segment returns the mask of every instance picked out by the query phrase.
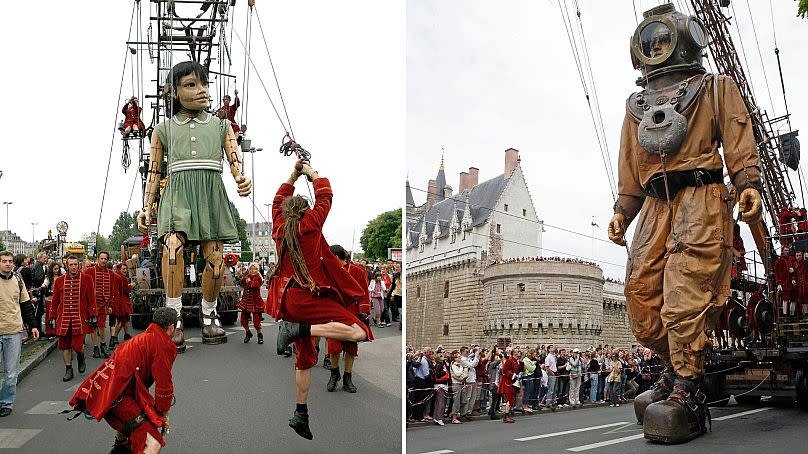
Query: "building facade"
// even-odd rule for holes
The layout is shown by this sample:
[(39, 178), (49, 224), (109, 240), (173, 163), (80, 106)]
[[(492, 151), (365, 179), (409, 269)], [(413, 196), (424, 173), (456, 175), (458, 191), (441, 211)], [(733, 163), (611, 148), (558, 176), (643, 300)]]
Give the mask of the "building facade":
[(446, 183), (442, 161), (437, 177), (429, 182), (426, 203), (417, 207), (408, 182), (406, 189), (407, 209), (407, 341), (417, 347), (442, 345), (448, 349), (471, 344), (511, 343), (517, 345), (548, 343), (581, 347), (606, 343), (627, 348), (636, 343), (628, 330), (624, 299), (619, 284), (604, 281), (602, 270), (595, 264), (563, 259), (554, 260), (541, 258), (543, 223), (538, 217), (520, 164), (519, 151), (507, 149), (503, 174), (478, 184), (479, 169), (473, 167), (461, 174), (456, 195)]
[(0, 237), (5, 245), (5, 248), (9, 251), (15, 254), (20, 254), (31, 255), (37, 246), (36, 243), (27, 242), (21, 239), (17, 234), (12, 232), (9, 230), (0, 231)]
[(275, 246), (271, 236), (272, 232), (272, 222), (257, 222), (255, 225), (255, 234), (253, 237), (253, 223), (246, 223), (246, 230), (247, 238), (255, 255), (255, 259), (263, 258), (272, 263), (277, 261)]

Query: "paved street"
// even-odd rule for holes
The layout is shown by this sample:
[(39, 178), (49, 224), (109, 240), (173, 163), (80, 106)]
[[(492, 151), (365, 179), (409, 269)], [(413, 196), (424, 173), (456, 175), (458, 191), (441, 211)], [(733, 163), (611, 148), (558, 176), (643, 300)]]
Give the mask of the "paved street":
[[(172, 426), (165, 452), (188, 453), (344, 453), (401, 452), (401, 394), (400, 390), (401, 336), (396, 327), (373, 330), (377, 341), (360, 345), (360, 357), (355, 364), (354, 381), (359, 393), (349, 394), (340, 388), (332, 394), (324, 389), (330, 373), (319, 364), (314, 368), (309, 403), (314, 440), (308, 441), (295, 434), (287, 424), (294, 407), (294, 384), (293, 359), (275, 355), (276, 325), (267, 317), (263, 323), (266, 336), (265, 345), (257, 345), (254, 337), (248, 345), (243, 344), (243, 329), (239, 326), (226, 327), (229, 335), (227, 344), (211, 346), (201, 344), (201, 331), (197, 328), (188, 328), (186, 335), (190, 342), (187, 352), (179, 356), (173, 367), (176, 402), (170, 413)], [(115, 435), (106, 422), (97, 423), (80, 417), (72, 422), (59, 414), (82, 379), (102, 362), (88, 357), (88, 371), (67, 384), (61, 381), (64, 369), (59, 351), (54, 351), (19, 386), (13, 414), (0, 423), (0, 448), (20, 447), (16, 452), (36, 453), (53, 452), (76, 453), (107, 453)]]
[(758, 453), (805, 452), (805, 446), (808, 441), (808, 413), (793, 407), (789, 408), (761, 406), (757, 407), (734, 405), (712, 409), (713, 431), (684, 445), (669, 446), (652, 444), (643, 438), (641, 426), (636, 425), (632, 404), (616, 408), (602, 407), (552, 413), (546, 410), (538, 415), (522, 417), (517, 415), (515, 424), (505, 424), (500, 421), (480, 420), (457, 425), (415, 427), (407, 430), (407, 452), (436, 454), (465, 453), (586, 452), (599, 453), (678, 453), (685, 449), (690, 453)]

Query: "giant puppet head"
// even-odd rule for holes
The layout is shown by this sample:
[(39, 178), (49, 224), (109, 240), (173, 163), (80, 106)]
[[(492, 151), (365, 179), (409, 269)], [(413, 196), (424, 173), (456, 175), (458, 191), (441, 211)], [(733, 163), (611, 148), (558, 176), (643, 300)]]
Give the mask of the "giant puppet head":
[(669, 3), (650, 9), (644, 13), (644, 19), (638, 26), (631, 39), (630, 48), (633, 67), (642, 71), (643, 75), (636, 83), (644, 87), (649, 80), (662, 75), (677, 72), (692, 73), (704, 73), (705, 69), (702, 63), (702, 52), (708, 43), (704, 26), (697, 17), (684, 15), (676, 10), (673, 4)]
[(209, 102), (208, 83), (208, 70), (196, 61), (186, 61), (177, 64), (171, 70), (166, 78), (164, 91), (165, 95), (166, 106), (170, 106), (170, 116), (179, 112), (181, 107), (193, 112), (197, 112), (206, 108)]

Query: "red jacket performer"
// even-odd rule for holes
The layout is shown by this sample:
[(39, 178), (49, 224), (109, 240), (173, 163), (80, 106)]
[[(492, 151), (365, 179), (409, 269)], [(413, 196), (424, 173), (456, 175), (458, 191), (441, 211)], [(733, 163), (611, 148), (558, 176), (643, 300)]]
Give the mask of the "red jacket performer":
[(130, 293), (134, 286), (130, 281), (124, 270), (126, 266), (125, 264), (116, 264), (113, 268), (113, 274), (115, 278), (115, 285), (113, 291), (114, 295), (113, 300), (114, 301), (110, 318), (110, 326), (112, 331), (110, 339), (110, 349), (119, 343), (117, 336), (122, 328), (124, 331), (124, 341), (131, 339), (128, 323), (133, 309)]
[(79, 272), (79, 262), (77, 257), (71, 255), (67, 260), (68, 273), (57, 278), (54, 283), (52, 305), (56, 318), (49, 321), (51, 326), (55, 328), (58, 338), (57, 348), (63, 351), (63, 357), (66, 369), (63, 381), (73, 380), (72, 357), (72, 351), (77, 352), (78, 369), (81, 374), (86, 370), (85, 357), (83, 352), (85, 335), (93, 332), (97, 320), (96, 316), (95, 293), (91, 278)]
[[(322, 178), (308, 164), (298, 161), (291, 176), (279, 189), (273, 201), (273, 236), (279, 252), (279, 262), (271, 281), (266, 312), (282, 320), (277, 340), (277, 351), (280, 356), (291, 342), (295, 342), (297, 353), (295, 380), (297, 405), (289, 425), (302, 437), (312, 439), (306, 402), (311, 380), (311, 368), (317, 362), (312, 336), (352, 342), (369, 341), (373, 339), (371, 331), (348, 307), (364, 296), (364, 291), (343, 267), (343, 263), (331, 252), (321, 230), (330, 210), (333, 195), (328, 179)], [(301, 175), (306, 175), (313, 183), (316, 199), (312, 209), (304, 197), (294, 195), (294, 184)]]
[(134, 96), (127, 101), (127, 103), (122, 107), (122, 112), (125, 117), (123, 125), (124, 129), (124, 134), (128, 136), (133, 130), (136, 134), (140, 131), (144, 131), (145, 126), (140, 117), (142, 109), (138, 104), (138, 98)]
[[(355, 342), (327, 339), (327, 353), (331, 360), (331, 376), (327, 385), (327, 391), (332, 392), (336, 389), (337, 384), (340, 379), (339, 360), (340, 353), (344, 352), (345, 369), (342, 377), (344, 390), (354, 394), (357, 390), (352, 381), (352, 366), (358, 354), (358, 344)], [(370, 297), (367, 289), (369, 284), (367, 274), (363, 268), (351, 262), (348, 257), (347, 253), (341, 245), (332, 245), (330, 249), (332, 253), (344, 263), (343, 267), (354, 280), (365, 290), (362, 298), (348, 305), (348, 309), (369, 327), (368, 315), (370, 311)]]
[(788, 316), (789, 305), (796, 305), (796, 279), (794, 274), (795, 270), (795, 265), (794, 258), (790, 256), (790, 247), (783, 245), (780, 256), (775, 262), (775, 280), (777, 285), (777, 289), (782, 303), (782, 313), (783, 317)]
[[(90, 277), (93, 281), (95, 292), (95, 299), (97, 310), (97, 323), (96, 330), (92, 333), (93, 349), (93, 358), (108, 357), (109, 355), (106, 349), (106, 334), (107, 316), (112, 313), (118, 291), (118, 281), (116, 276), (108, 265), (109, 257), (109, 253), (105, 251), (98, 252), (97, 264), (88, 268), (84, 273)], [(100, 349), (99, 346), (99, 337), (100, 339)]]
[(795, 318), (799, 302), (799, 308), (801, 311), (801, 316), (805, 316), (808, 311), (808, 260), (806, 260), (805, 255), (802, 251), (796, 251), (794, 259), (794, 276), (796, 283), (796, 296), (797, 296), (791, 306), (789, 315)]
[(252, 316), (253, 324), (257, 332), (257, 336), (258, 344), (263, 344), (263, 337), (261, 325), (264, 302), (261, 297), (260, 292), (263, 281), (256, 262), (249, 264), (248, 273), (240, 278), (240, 283), (243, 288), (242, 297), (237, 307), (241, 310), (241, 314), (240, 321), (246, 332), (245, 335), (244, 343), (248, 343), (252, 336), (249, 326), (249, 317)]
[[(171, 337), (176, 326), (177, 314), (174, 309), (164, 307), (156, 310), (153, 315), (153, 322), (145, 331), (124, 344), (80, 385), (70, 402), (74, 409), (85, 413), (98, 421), (104, 418), (112, 428), (118, 431), (112, 453), (158, 453), (165, 444), (164, 437), (168, 434), (169, 423), (168, 412), (173, 402), (172, 367), (178, 351)], [(149, 388), (154, 385), (154, 397), (149, 392)]]
[(497, 393), (501, 395), (504, 402), (504, 411), (503, 422), (508, 423), (513, 423), (514, 421), (509, 414), (515, 403), (515, 396), (519, 389), (514, 385), (518, 379), (519, 374), (523, 365), (521, 361), (521, 352), (517, 350), (506, 360), (502, 367), (500, 380)]

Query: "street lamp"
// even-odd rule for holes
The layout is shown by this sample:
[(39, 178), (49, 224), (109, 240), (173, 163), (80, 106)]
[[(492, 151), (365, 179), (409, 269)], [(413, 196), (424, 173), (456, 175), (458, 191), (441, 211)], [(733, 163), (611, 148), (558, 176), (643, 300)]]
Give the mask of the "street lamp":
[(7, 220), (6, 229), (7, 230), (9, 230), (9, 206), (14, 203), (12, 202), (3, 202), (3, 203), (6, 207)]
[(36, 222), (31, 222), (32, 228), (32, 243), (34, 243), (36, 242), (35, 237), (35, 228), (38, 223)]
[(251, 154), (251, 180), (253, 185), (251, 193), (252, 213), (252, 222), (251, 237), (252, 235), (251, 247), (253, 254), (253, 261), (255, 258), (255, 249), (254, 245), (256, 236), (255, 227), (255, 189), (254, 166), (254, 158), (255, 152), (262, 151), (262, 148), (251, 147), (251, 140), (245, 140), (242, 141), (242, 151)]

